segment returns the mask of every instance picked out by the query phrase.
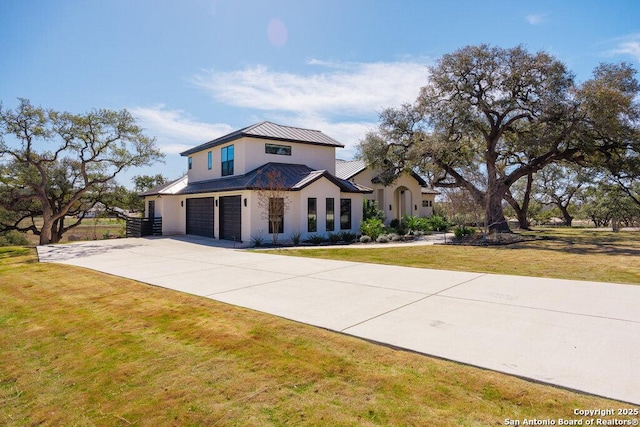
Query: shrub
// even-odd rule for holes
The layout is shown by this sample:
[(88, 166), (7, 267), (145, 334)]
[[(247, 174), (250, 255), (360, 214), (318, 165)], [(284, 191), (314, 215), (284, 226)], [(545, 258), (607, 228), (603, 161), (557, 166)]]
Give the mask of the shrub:
[(475, 228), (463, 225), (458, 225), (454, 230), (454, 234), (456, 238), (460, 238), (474, 234), (477, 230)]
[(427, 217), (427, 222), (429, 225), (431, 230), (438, 231), (446, 231), (449, 227), (450, 225), (448, 221), (443, 217), (438, 215), (434, 215), (428, 218)]
[(370, 219), (378, 219), (382, 221), (384, 220), (384, 215), (383, 211), (379, 209), (376, 202), (374, 201), (363, 199), (363, 221)]
[(396, 233), (391, 233), (387, 235), (387, 237), (389, 240), (390, 241), (400, 241), (403, 239), (402, 236)]
[(384, 233), (385, 228), (384, 224), (381, 219), (375, 218), (371, 218), (362, 222), (360, 229), (361, 234), (369, 236), (371, 239), (375, 240), (380, 234)]
[(252, 236), (251, 239), (251, 246), (254, 247), (259, 247), (263, 246), (265, 240), (263, 236)]
[(415, 234), (418, 232), (422, 232), (422, 233), (426, 232), (431, 231), (431, 227), (427, 218), (425, 218), (414, 216), (409, 216), (405, 215), (402, 222), (408, 230), (409, 234)]
[(357, 237), (357, 235), (356, 234), (351, 232), (344, 231), (340, 233), (340, 236), (341, 240), (347, 243), (351, 243), (355, 241)]
[(359, 240), (362, 243), (368, 243), (372, 241), (372, 238), (370, 236), (366, 235), (362, 235)]
[(29, 243), (25, 233), (20, 232), (12, 230), (14, 231), (8, 231), (0, 234), (0, 246), (27, 246)]
[(377, 243), (388, 243), (389, 241), (389, 239), (387, 235), (383, 234), (379, 236), (378, 237), (376, 240)]
[(320, 235), (314, 234), (309, 234), (306, 241), (307, 243), (316, 244), (320, 244), (326, 242), (326, 238)]
[(398, 234), (402, 235), (406, 234), (406, 225), (401, 221), (397, 219), (395, 219), (390, 222), (390, 228), (394, 230)]
[(290, 238), (294, 246), (298, 246), (300, 243), (302, 239), (302, 232), (300, 231), (295, 231), (290, 234)]
[(336, 233), (328, 232), (327, 234), (327, 238), (330, 243), (337, 243), (341, 240), (341, 236), (340, 233)]

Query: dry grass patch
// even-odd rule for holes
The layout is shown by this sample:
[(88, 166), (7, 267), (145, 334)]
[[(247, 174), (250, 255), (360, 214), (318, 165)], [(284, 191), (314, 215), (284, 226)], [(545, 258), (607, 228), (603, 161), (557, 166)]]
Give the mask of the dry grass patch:
[(34, 262), (34, 253), (19, 249), (0, 252), (0, 424), (11, 426), (34, 425), (230, 425), (414, 425), (473, 426), (498, 425), (506, 419), (571, 417), (574, 408), (617, 407), (621, 404), (462, 365), (375, 345), (364, 341), (233, 306), (75, 267)]
[(621, 232), (617, 233), (580, 229), (541, 229), (537, 231), (524, 233), (539, 239), (505, 246), (452, 246), (448, 245), (363, 248), (290, 249), (271, 252), (285, 255), (332, 259), (436, 269), (581, 280), (619, 283), (640, 284), (640, 232)]

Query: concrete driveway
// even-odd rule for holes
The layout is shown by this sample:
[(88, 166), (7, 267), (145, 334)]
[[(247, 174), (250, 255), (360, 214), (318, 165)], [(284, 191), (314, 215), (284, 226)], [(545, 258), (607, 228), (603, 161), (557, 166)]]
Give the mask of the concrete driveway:
[(38, 247), (40, 260), (84, 267), (256, 310), (418, 352), (640, 405), (640, 286), (446, 271), (289, 257), (229, 249), (213, 239), (181, 236), (158, 238), (110, 240)]

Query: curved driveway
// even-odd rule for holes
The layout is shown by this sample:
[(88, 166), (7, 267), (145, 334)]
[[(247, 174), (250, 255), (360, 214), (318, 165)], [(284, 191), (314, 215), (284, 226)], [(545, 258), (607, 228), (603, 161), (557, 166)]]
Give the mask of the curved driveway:
[(189, 236), (110, 240), (38, 247), (39, 260), (79, 266), (264, 312), (398, 347), (640, 405), (640, 286), (434, 270), (282, 256), (224, 248), (225, 242)]

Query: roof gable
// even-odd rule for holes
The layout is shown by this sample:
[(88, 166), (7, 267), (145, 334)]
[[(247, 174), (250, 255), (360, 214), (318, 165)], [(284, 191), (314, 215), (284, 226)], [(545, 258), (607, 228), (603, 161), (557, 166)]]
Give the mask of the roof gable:
[[(336, 160), (336, 176), (341, 179), (348, 180), (352, 178), (367, 168), (366, 162), (362, 160), (353, 160), (349, 161), (341, 160)], [(408, 174), (413, 178), (423, 187), (427, 186), (426, 181), (415, 172), (412, 171)], [(381, 183), (379, 176), (374, 176), (371, 183)]]
[(279, 125), (268, 121), (264, 121), (233, 132), (180, 153), (182, 157), (239, 139), (245, 137), (251, 137), (279, 141), (294, 142), (306, 144), (319, 145), (334, 147), (344, 147), (344, 145), (326, 135), (320, 131)]

